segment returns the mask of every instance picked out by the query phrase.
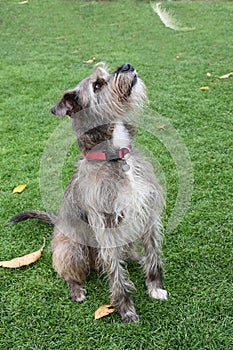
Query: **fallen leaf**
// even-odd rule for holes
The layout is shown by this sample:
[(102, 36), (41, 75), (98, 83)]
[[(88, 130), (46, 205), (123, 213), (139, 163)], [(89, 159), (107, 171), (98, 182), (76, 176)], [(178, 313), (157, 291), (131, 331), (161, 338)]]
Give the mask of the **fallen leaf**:
[(97, 60), (96, 59), (94, 56), (93, 58), (86, 61), (83, 61), (83, 63), (87, 63), (88, 64), (93, 63)]
[(165, 130), (165, 125), (157, 125), (156, 127), (159, 129)]
[(95, 312), (95, 320), (99, 319), (108, 315), (116, 311), (116, 310), (111, 304), (109, 305), (103, 305), (98, 308)]
[(27, 184), (22, 184), (17, 186), (13, 189), (13, 193), (20, 193), (24, 191), (24, 190), (27, 186)]
[(200, 87), (200, 90), (203, 91), (208, 91), (209, 89), (209, 87), (208, 86), (207, 86)]
[(28, 3), (28, 1), (22, 1), (17, 4), (22, 5), (23, 5)]
[(45, 244), (45, 237), (44, 239), (44, 243), (42, 247), (37, 251), (14, 259), (7, 261), (0, 261), (0, 266), (10, 268), (18, 268), (22, 266), (26, 266), (36, 261), (41, 257)]
[(232, 74), (233, 76), (233, 72), (230, 72), (230, 73), (223, 75), (218, 78), (223, 79), (229, 78)]

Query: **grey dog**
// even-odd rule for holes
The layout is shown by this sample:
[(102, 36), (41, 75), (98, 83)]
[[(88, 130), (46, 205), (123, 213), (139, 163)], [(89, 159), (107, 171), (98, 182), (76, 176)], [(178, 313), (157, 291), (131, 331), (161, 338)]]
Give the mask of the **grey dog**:
[(161, 214), (164, 204), (163, 194), (154, 174), (151, 164), (137, 151), (132, 146), (132, 139), (136, 132), (136, 128), (132, 122), (135, 114), (141, 111), (146, 99), (146, 92), (144, 84), (131, 64), (123, 65), (110, 74), (104, 64), (97, 64), (93, 74), (81, 81), (74, 89), (66, 91), (60, 101), (50, 109), (52, 113), (61, 118), (66, 115), (70, 117), (82, 155), (78, 163), (78, 167), (65, 191), (60, 211), (58, 216), (35, 210), (28, 211), (17, 215), (11, 218), (10, 223), (14, 223), (31, 218), (37, 218), (54, 225), (54, 232), (52, 242), (53, 264), (56, 271), (70, 286), (71, 300), (79, 302), (84, 301), (86, 293), (83, 283), (86, 277), (92, 268), (105, 272), (109, 278), (111, 304), (116, 308), (121, 317), (123, 322), (135, 322), (139, 320), (132, 298), (132, 292), (135, 288), (128, 275), (126, 264), (129, 259), (139, 260), (138, 250), (143, 251), (143, 255), (140, 260), (145, 272), (147, 289), (150, 296), (157, 299), (167, 299), (167, 291), (162, 288), (162, 270), (161, 251), (162, 233)]

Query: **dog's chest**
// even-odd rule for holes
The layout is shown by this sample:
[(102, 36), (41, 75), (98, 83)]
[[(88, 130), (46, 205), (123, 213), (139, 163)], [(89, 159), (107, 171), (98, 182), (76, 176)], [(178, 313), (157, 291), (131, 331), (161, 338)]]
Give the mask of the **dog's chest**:
[[(156, 190), (153, 172), (149, 163), (138, 154), (133, 152), (127, 155), (125, 160), (99, 161), (91, 161), (84, 159), (79, 163), (78, 178), (78, 185), (79, 193), (78, 195), (87, 211), (94, 207), (98, 212), (111, 213), (119, 213), (124, 212), (131, 208), (130, 211), (134, 210), (139, 211), (149, 207), (152, 203), (153, 199), (153, 194)], [(113, 132), (111, 143), (114, 149), (128, 147), (130, 144), (130, 137), (128, 131), (122, 122), (116, 122)]]
[(142, 169), (139, 165), (135, 164), (135, 160), (132, 155), (127, 161), (129, 168), (128, 172), (123, 170), (124, 161), (98, 162), (93, 163), (86, 160), (81, 161), (78, 178), (79, 197), (86, 208), (94, 207), (98, 208), (99, 211), (108, 212), (122, 211), (124, 207), (147, 207), (155, 190), (154, 184), (148, 178), (147, 169)]

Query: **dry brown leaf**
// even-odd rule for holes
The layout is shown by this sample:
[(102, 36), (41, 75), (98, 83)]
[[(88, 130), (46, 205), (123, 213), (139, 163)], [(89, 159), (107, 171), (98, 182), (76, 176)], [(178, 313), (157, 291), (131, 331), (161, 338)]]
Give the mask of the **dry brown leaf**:
[(233, 72), (230, 72), (230, 73), (223, 75), (218, 78), (223, 79), (229, 78), (232, 74), (233, 76)]
[(44, 239), (44, 243), (42, 247), (37, 251), (20, 257), (7, 261), (0, 261), (0, 266), (10, 268), (18, 268), (22, 266), (26, 266), (37, 261), (41, 256), (45, 245), (45, 237)]
[(94, 56), (93, 58), (86, 61), (83, 61), (83, 63), (87, 63), (88, 64), (93, 63), (97, 60), (96, 59)]
[(109, 305), (103, 305), (98, 308), (95, 312), (95, 320), (99, 319), (108, 315), (116, 311), (116, 310), (111, 304)]
[(13, 193), (20, 193), (24, 191), (24, 190), (27, 186), (27, 184), (22, 184), (17, 186), (13, 189)]
[(209, 87), (208, 86), (207, 86), (200, 87), (200, 90), (203, 91), (208, 91), (209, 89)]
[(157, 125), (157, 128), (163, 130), (165, 130), (165, 125)]

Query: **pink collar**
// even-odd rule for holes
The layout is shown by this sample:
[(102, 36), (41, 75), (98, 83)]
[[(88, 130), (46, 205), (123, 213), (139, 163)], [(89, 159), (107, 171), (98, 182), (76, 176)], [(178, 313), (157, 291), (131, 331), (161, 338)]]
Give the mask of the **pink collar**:
[(126, 155), (130, 153), (132, 149), (132, 147), (130, 144), (126, 147), (124, 147), (114, 151), (90, 151), (83, 154), (83, 155), (87, 160), (106, 161), (117, 160), (124, 159)]

